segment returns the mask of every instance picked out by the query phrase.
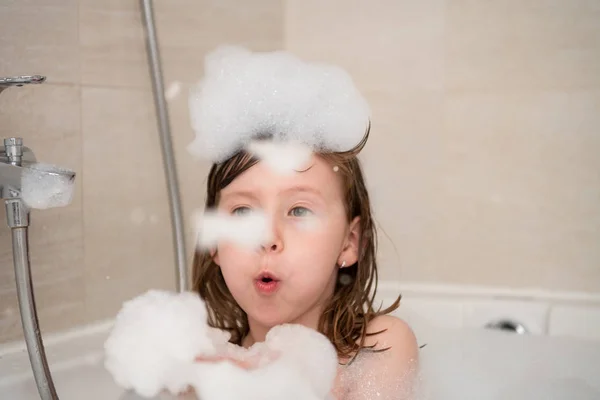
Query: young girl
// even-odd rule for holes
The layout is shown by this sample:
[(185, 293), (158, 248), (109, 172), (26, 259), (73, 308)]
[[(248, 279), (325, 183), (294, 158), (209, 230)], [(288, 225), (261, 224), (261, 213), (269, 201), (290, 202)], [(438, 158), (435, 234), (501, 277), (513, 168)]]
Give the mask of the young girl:
[[(400, 298), (386, 310), (375, 310), (374, 299), (377, 285), (376, 234), (369, 197), (358, 156), (370, 133), (368, 128), (362, 140), (350, 151), (315, 151), (306, 165), (290, 174), (282, 174), (244, 149), (238, 149), (233, 155), (213, 164), (208, 177), (205, 206), (233, 216), (246, 215), (258, 209), (267, 216), (272, 232), (271, 239), (256, 250), (221, 240), (214, 251), (196, 251), (193, 263), (193, 287), (207, 304), (210, 325), (231, 332), (231, 343), (247, 348), (265, 340), (266, 333), (274, 326), (286, 323), (300, 324), (317, 330), (330, 339), (338, 354), (339, 367), (333, 395), (337, 399), (410, 399), (418, 358), (416, 340), (408, 324), (388, 314), (398, 307)], [(262, 140), (269, 140), (269, 134), (260, 134)]]

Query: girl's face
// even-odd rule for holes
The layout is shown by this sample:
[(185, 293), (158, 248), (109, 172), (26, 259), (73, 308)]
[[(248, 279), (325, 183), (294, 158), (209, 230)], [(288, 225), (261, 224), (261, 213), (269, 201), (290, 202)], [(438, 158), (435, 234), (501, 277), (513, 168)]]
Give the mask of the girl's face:
[(247, 314), (250, 323), (268, 327), (284, 323), (315, 324), (321, 314), (323, 304), (333, 293), (337, 277), (337, 267), (343, 263), (348, 266), (357, 262), (359, 233), (358, 217), (349, 224), (346, 218), (341, 180), (333, 166), (321, 158), (313, 155), (308, 169), (288, 175), (281, 175), (263, 162), (259, 162), (238, 177), (221, 192), (218, 207), (219, 211), (234, 215), (246, 215), (257, 209), (266, 216), (272, 230), (271, 234), (272, 240), (257, 249), (250, 249), (231, 242), (220, 241), (214, 259), (220, 267), (226, 283), (235, 300)]

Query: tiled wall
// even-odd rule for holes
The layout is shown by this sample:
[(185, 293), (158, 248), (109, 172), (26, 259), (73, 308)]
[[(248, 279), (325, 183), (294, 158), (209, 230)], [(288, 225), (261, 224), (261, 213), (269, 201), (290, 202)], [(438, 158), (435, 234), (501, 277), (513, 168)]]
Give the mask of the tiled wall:
[[(46, 332), (113, 316), (124, 300), (148, 288), (175, 288), (175, 267), (167, 195), (139, 4), (137, 0), (97, 1), (93, 0), (21, 1), (0, 0), (0, 75), (41, 74), (49, 76), (44, 85), (10, 89), (0, 94), (0, 132), (2, 137), (21, 136), (40, 160), (76, 170), (77, 190), (73, 204), (65, 208), (33, 212), (30, 232), (31, 260), (41, 327)], [(208, 165), (193, 161), (184, 148), (194, 138), (189, 124), (186, 92), (190, 84), (201, 77), (205, 53), (223, 42), (236, 43), (257, 50), (280, 49), (283, 45), (283, 6), (281, 0), (236, 1), (196, 0), (154, 0), (165, 83), (181, 82), (182, 94), (169, 103), (172, 129), (186, 218), (202, 203)], [(0, 214), (0, 342), (20, 338), (22, 334), (16, 298), (10, 235), (3, 210)]]
[(410, 1), (384, 0), (287, 0), (285, 30), (286, 48), (308, 59), (339, 63), (347, 68), (373, 107), (372, 133), (363, 155), (378, 220), (385, 234), (381, 235), (382, 278), (413, 282), (436, 282), (600, 292), (600, 89), (600, 7), (597, 1), (498, 0), (494, 1), (436, 0)]
[[(288, 48), (304, 58), (338, 63), (349, 70), (373, 107), (373, 131), (363, 157), (381, 229), (381, 272), (384, 279), (591, 291), (600, 291), (600, 174), (600, 112), (600, 11), (595, 2), (580, 0), (565, 2), (528, 1), (473, 2), (453, 0), (395, 1), (289, 0), (154, 0), (166, 84), (182, 82), (182, 93), (169, 103), (185, 216), (202, 203), (207, 166), (192, 160), (184, 148), (192, 139), (185, 94), (190, 84), (201, 76), (204, 54), (221, 43), (241, 44), (256, 50)], [(0, 76), (35, 72), (49, 76), (45, 85), (9, 90), (0, 95), (0, 131), (2, 137), (21, 136), (41, 160), (71, 168), (78, 172), (76, 197), (71, 207), (32, 213), (31, 256), (42, 329), (49, 331), (113, 316), (122, 301), (147, 288), (174, 288), (173, 254), (167, 200), (138, 0), (0, 0)], [(8, 227), (0, 230), (0, 341), (21, 338)]]

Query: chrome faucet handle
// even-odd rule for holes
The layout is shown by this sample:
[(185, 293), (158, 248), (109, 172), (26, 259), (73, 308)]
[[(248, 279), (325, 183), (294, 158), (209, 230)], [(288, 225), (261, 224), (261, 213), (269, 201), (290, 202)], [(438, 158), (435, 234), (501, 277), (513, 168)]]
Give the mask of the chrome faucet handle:
[(22, 162), (23, 152), (23, 138), (8, 138), (3, 140), (6, 155), (9, 163), (15, 165), (20, 166)]
[(16, 166), (31, 164), (37, 162), (36, 156), (31, 149), (23, 145), (23, 138), (13, 137), (12, 138), (3, 139), (3, 146), (0, 145), (0, 163), (9, 164)]

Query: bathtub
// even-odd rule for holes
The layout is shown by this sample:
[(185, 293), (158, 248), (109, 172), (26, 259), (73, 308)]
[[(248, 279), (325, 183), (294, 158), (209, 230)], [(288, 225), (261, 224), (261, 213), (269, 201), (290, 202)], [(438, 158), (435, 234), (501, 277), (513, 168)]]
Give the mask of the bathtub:
[[(600, 340), (586, 337), (562, 337), (535, 332), (533, 320), (525, 321), (531, 333), (523, 335), (491, 330), (465, 324), (464, 309), (473, 299), (461, 300), (462, 323), (456, 324), (453, 318), (448, 319), (449, 309), (431, 307), (436, 302), (446, 307), (458, 299), (444, 299), (438, 295), (432, 300), (421, 292), (417, 295), (408, 293), (406, 306), (396, 313), (409, 322), (421, 344), (421, 371), (419, 399), (428, 400), (600, 400)], [(102, 364), (102, 347), (112, 323), (108, 321), (72, 331), (45, 337), (46, 349), (56, 388), (61, 400), (132, 400), (141, 398), (116, 386)], [(39, 399), (23, 343), (0, 346), (0, 400), (34, 400)], [(492, 318), (494, 309), (498, 312), (498, 300), (484, 304), (496, 304), (488, 314)], [(156, 399), (173, 399), (173, 396), (163, 395)], [(455, 325), (444, 324), (444, 318)], [(419, 299), (427, 301), (419, 306)]]
[(600, 342), (562, 338), (517, 335), (500, 332), (467, 329), (459, 330), (437, 330), (429, 334), (430, 339), (421, 351), (422, 381), (422, 399), (443, 400), (583, 400), (600, 399)]

